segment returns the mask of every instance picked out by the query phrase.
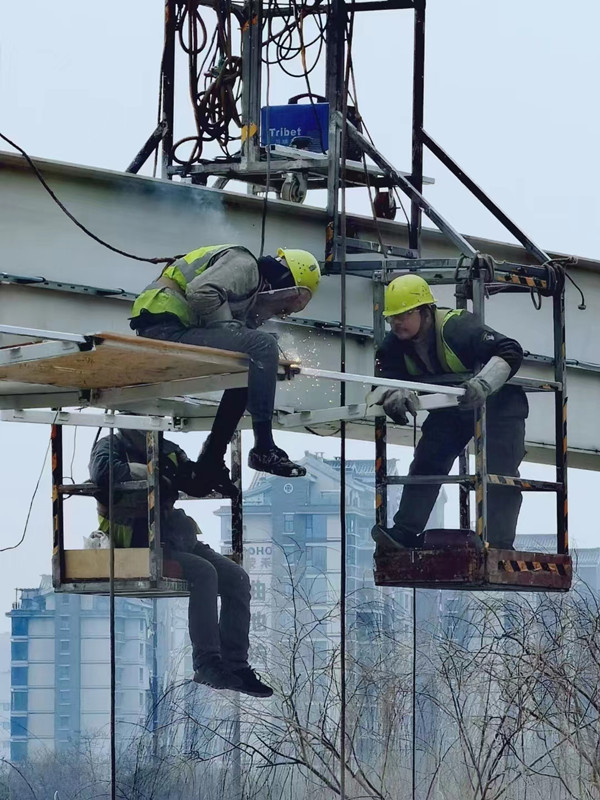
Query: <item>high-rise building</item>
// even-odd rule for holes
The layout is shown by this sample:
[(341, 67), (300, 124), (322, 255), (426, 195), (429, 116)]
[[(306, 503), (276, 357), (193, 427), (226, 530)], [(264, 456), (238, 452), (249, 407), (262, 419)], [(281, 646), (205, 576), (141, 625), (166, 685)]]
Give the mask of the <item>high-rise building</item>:
[[(12, 761), (22, 761), (37, 753), (57, 751), (66, 746), (77, 745), (84, 736), (94, 736), (97, 744), (108, 741), (110, 716), (109, 598), (103, 596), (54, 594), (49, 577), (44, 577), (39, 588), (18, 590), (18, 599), (7, 616), (11, 619), (11, 669), (10, 756)], [(153, 658), (152, 645), (151, 602), (132, 598), (117, 598), (115, 624), (116, 666), (116, 711), (118, 719), (135, 724), (145, 718), (149, 706), (150, 674)]]

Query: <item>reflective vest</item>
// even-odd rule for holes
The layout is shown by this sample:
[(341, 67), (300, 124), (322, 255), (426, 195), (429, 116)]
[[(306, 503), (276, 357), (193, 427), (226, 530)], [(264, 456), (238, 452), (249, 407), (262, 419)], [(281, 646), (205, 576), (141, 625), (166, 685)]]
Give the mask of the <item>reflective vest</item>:
[(160, 277), (147, 286), (136, 299), (133, 305), (131, 318), (135, 319), (144, 311), (154, 314), (170, 313), (178, 317), (184, 326), (189, 327), (192, 323), (192, 313), (185, 294), (188, 284), (212, 265), (222, 253), (233, 248), (245, 250), (247, 249), (236, 245), (226, 244), (224, 245), (213, 245), (197, 249), (178, 259), (163, 270)]
[[(459, 316), (463, 313), (461, 309), (450, 310), (442, 308), (435, 310), (434, 317), (436, 348), (436, 354), (443, 373), (461, 373), (468, 372), (468, 368), (463, 364), (447, 343), (444, 337), (444, 328), (447, 322), (454, 317)], [(411, 356), (405, 354), (404, 357), (406, 369), (410, 375), (415, 376), (423, 375), (423, 371)]]

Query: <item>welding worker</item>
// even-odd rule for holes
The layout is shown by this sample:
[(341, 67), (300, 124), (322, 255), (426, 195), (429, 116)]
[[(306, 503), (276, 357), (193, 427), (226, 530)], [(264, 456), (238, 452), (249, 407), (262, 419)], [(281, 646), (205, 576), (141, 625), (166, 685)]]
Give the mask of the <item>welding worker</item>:
[(226, 449), (246, 408), (251, 415), (255, 441), (247, 462), (253, 469), (289, 478), (306, 475), (305, 468), (291, 461), (286, 453), (275, 445), (272, 434), (272, 422), (278, 366), (278, 348), (275, 336), (257, 329), (266, 319), (302, 310), (310, 300), (320, 281), (320, 269), (316, 258), (306, 250), (279, 249), (275, 257), (268, 255), (257, 258), (244, 247), (236, 245), (213, 245), (197, 249), (177, 259), (163, 270), (161, 276), (143, 290), (134, 303), (130, 325), (140, 336), (244, 353), (249, 355), (248, 386), (224, 391), (209, 437), (198, 459), (198, 473), (204, 476), (206, 493), (214, 489), (232, 497), (235, 491), (224, 462)]
[[(160, 528), (165, 558), (178, 561), (189, 587), (189, 626), (195, 682), (217, 689), (228, 689), (263, 698), (270, 697), (273, 693), (248, 664), (251, 595), (249, 577), (243, 568), (196, 539), (200, 531), (195, 521), (182, 510), (174, 508), (180, 490), (196, 496), (192, 464), (183, 450), (171, 441), (163, 438), (160, 453)], [(148, 547), (148, 508), (147, 489), (117, 492), (114, 497), (112, 533), (116, 547)], [(112, 446), (113, 482), (118, 483), (148, 479), (145, 431), (122, 429), (114, 433)], [(98, 508), (100, 530), (109, 533), (108, 500), (110, 450), (110, 436), (96, 441), (91, 453), (89, 468), (92, 481), (99, 487)], [(221, 598), (220, 618), (217, 609), (217, 595)]]
[[(520, 462), (524, 456), (525, 423), (528, 413), (528, 401), (522, 388), (505, 383), (519, 370), (524, 353), (518, 342), (482, 324), (470, 312), (437, 307), (428, 283), (417, 275), (405, 275), (395, 279), (386, 287), (384, 315), (391, 328), (377, 353), (379, 372), (385, 378), (420, 381), (429, 376), (475, 372), (474, 376), (461, 385), (465, 391), (456, 406), (431, 411), (422, 426), (422, 434), (409, 470), (409, 475), (447, 475), (455, 460), (467, 445), (474, 433), (474, 410), (487, 403), (487, 466), (491, 474), (518, 476)], [(416, 547), (439, 493), (439, 485), (411, 485), (404, 486), (398, 511), (391, 528), (373, 527), (373, 539), (384, 547)], [(519, 488), (489, 484), (487, 496), (487, 537), (491, 547), (512, 549), (522, 497)], [(380, 393), (378, 402), (393, 421), (403, 425), (408, 424), (408, 415), (416, 415), (417, 396), (409, 389), (391, 389)]]

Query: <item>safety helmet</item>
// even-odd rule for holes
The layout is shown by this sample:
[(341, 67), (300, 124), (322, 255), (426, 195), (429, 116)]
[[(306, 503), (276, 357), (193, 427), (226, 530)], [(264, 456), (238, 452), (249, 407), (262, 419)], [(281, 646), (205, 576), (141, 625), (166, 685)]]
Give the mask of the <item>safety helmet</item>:
[(436, 303), (429, 286), (425, 280), (417, 275), (409, 274), (395, 278), (386, 288), (383, 316), (388, 317), (401, 314), (419, 307)]
[(277, 256), (284, 259), (293, 277), (296, 286), (307, 288), (312, 294), (316, 291), (320, 281), (321, 273), (319, 265), (315, 257), (308, 251), (297, 249), (283, 249), (279, 248), (277, 252)]

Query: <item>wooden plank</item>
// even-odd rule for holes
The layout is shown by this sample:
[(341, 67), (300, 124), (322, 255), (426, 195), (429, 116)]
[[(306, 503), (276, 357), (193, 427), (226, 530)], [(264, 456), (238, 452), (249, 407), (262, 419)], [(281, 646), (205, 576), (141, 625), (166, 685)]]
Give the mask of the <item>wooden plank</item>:
[[(95, 344), (93, 349), (36, 361), (7, 365), (0, 368), (0, 380), (76, 389), (103, 389), (142, 385), (181, 379), (243, 372), (247, 370), (248, 359), (246, 355), (240, 353), (139, 337), (106, 333), (101, 333), (94, 337)], [(35, 345), (24, 345), (21, 350)]]
[[(62, 582), (69, 582), (97, 580), (107, 580), (109, 575), (109, 549), (90, 549), (88, 550), (65, 550), (65, 574)], [(144, 548), (115, 549), (115, 579), (149, 579), (150, 574), (149, 565), (149, 548)]]

